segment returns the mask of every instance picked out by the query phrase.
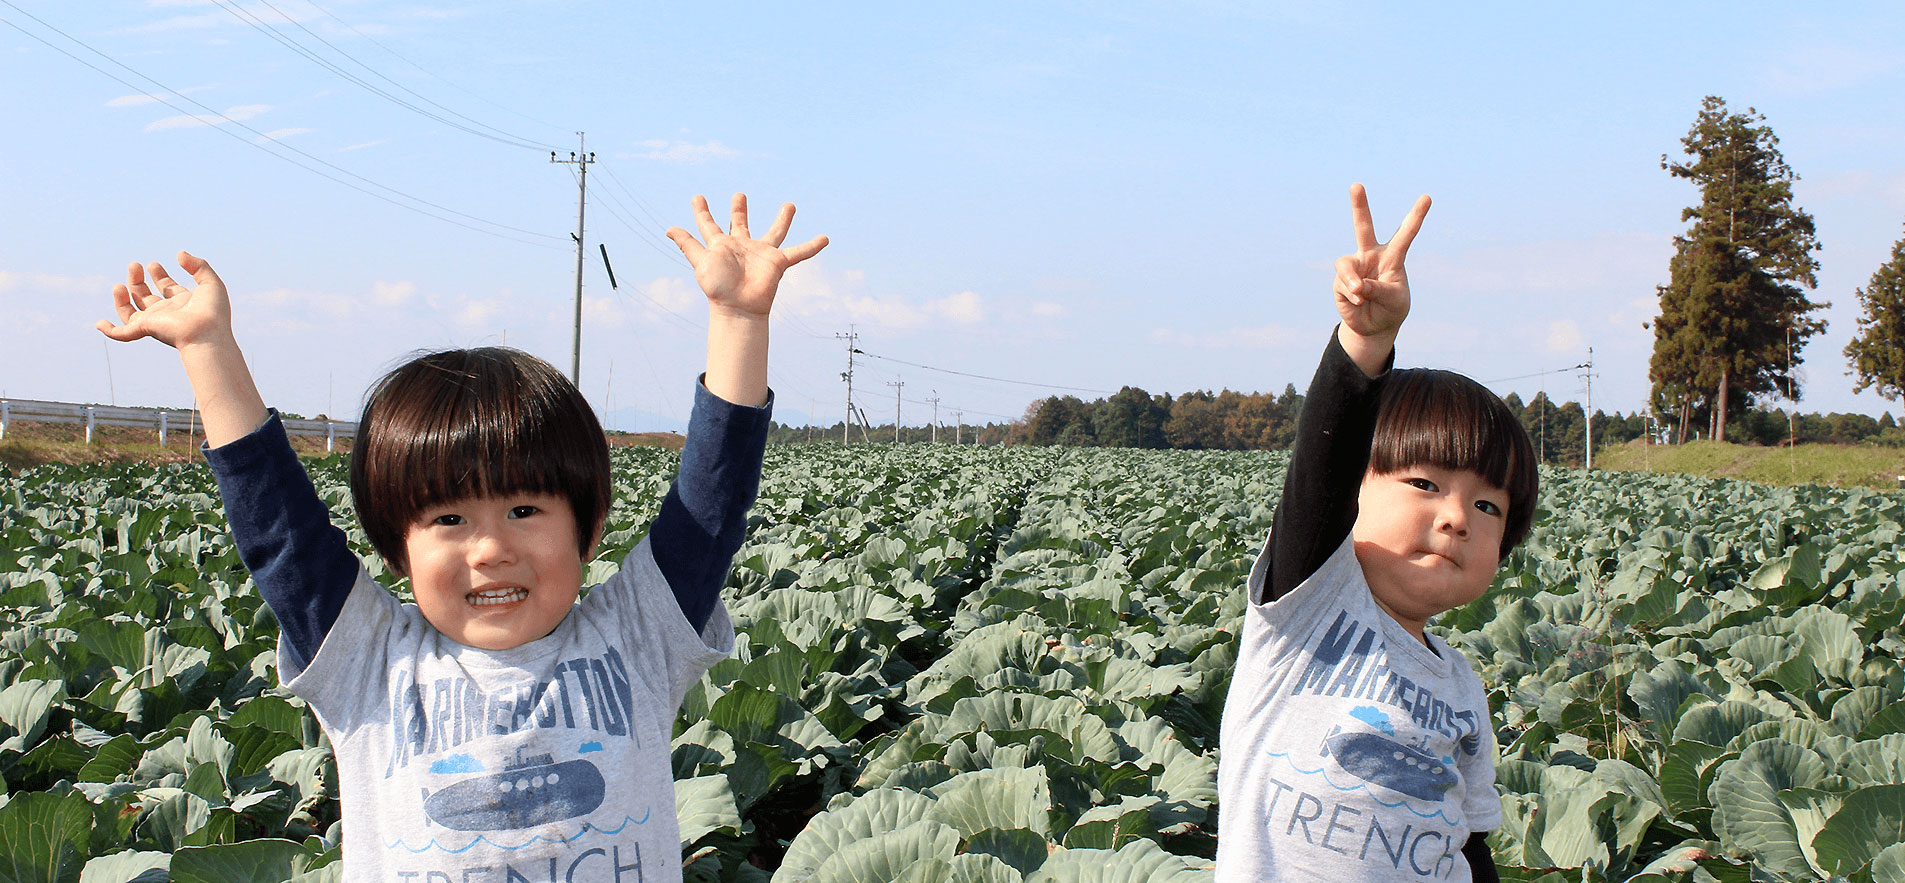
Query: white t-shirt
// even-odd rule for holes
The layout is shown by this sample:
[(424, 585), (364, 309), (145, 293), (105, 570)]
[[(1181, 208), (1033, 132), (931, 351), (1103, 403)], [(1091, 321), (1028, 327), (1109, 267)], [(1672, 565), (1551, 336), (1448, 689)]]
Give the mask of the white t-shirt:
[(307, 700), (334, 745), (341, 781), (345, 880), (429, 883), (504, 883), (509, 880), (662, 881), (681, 879), (681, 859), (670, 758), (673, 719), (686, 689), (733, 647), (734, 630), (719, 604), (700, 635), (688, 624), (644, 540), (625, 560), (619, 572), (580, 601), (549, 636), (508, 650), (488, 651), (457, 644), (432, 628), (413, 604), (402, 604), (362, 573), (310, 666), (300, 671), (282, 647), (279, 659), (286, 688)]
[(1497, 748), (1482, 683), (1464, 658), (1433, 634), (1434, 653), (1376, 605), (1354, 553), (1353, 539), (1348, 538), (1307, 581), (1274, 603), (1259, 603), (1268, 566), (1268, 547), (1253, 566), (1238, 661), (1222, 719), (1219, 783), (1221, 822), (1216, 872), (1220, 881), (1362, 881), (1471, 880), (1462, 848), (1472, 832), (1487, 832), (1500, 824), (1500, 801), (1493, 784)]

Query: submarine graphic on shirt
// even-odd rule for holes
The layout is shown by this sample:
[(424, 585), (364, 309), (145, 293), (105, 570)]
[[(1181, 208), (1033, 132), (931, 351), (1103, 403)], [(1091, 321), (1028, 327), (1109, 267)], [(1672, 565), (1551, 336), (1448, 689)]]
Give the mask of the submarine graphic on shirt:
[(499, 773), (462, 780), (433, 793), (424, 792), (424, 812), (429, 821), (446, 828), (463, 831), (491, 831), (527, 828), (587, 815), (599, 807), (605, 796), (605, 781), (598, 768), (588, 761), (578, 759), (557, 763), (551, 754), (524, 755), (519, 747), (515, 758)]
[(1323, 740), (1321, 755), (1335, 759), (1336, 766), (1367, 783), (1378, 785), (1395, 792), (1427, 801), (1441, 801), (1456, 782), (1454, 760), (1436, 756), (1422, 749), (1427, 740), (1426, 734), (1412, 744), (1389, 738), (1395, 733), (1386, 716), (1364, 706), (1352, 715), (1378, 727), (1382, 733), (1344, 732), (1337, 726)]

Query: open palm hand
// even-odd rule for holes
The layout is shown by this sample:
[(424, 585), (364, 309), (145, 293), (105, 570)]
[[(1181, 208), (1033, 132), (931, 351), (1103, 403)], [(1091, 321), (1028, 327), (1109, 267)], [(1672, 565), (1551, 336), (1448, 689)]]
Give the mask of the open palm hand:
[(736, 193), (732, 200), (730, 228), (724, 233), (713, 218), (706, 199), (698, 195), (692, 200), (701, 240), (679, 227), (670, 228), (665, 234), (678, 246), (694, 268), (695, 278), (713, 308), (741, 316), (763, 318), (769, 314), (783, 273), (790, 267), (815, 255), (829, 243), (824, 235), (795, 246), (781, 249), (796, 210), (790, 202), (782, 205), (772, 226), (764, 236), (752, 239), (749, 229), (746, 196)]
[(122, 342), (150, 337), (179, 350), (198, 343), (229, 341), (232, 337), (229, 299), (223, 282), (205, 260), (181, 250), (176, 257), (181, 268), (191, 275), (195, 287), (189, 289), (171, 277), (157, 261), (146, 265), (131, 262), (127, 269), (127, 282), (113, 286), (112, 295), (120, 324), (115, 325), (109, 320), (100, 320), (95, 327), (108, 337)]

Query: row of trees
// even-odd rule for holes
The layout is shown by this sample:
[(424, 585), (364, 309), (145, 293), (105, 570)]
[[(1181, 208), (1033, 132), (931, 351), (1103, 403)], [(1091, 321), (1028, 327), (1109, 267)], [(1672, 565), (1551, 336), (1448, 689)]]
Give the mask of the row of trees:
[[(1650, 363), (1653, 410), (1670, 421), (1675, 441), (1702, 436), (1726, 441), (1737, 418), (1752, 406), (1780, 398), (1796, 402), (1804, 395), (1796, 371), (1796, 353), (1827, 324), (1813, 315), (1830, 304), (1811, 301), (1806, 293), (1816, 287), (1818, 242), (1812, 217), (1793, 203), (1792, 184), (1798, 177), (1782, 158), (1777, 138), (1758, 111), (1733, 112), (1721, 98), (1708, 96), (1682, 144), (1685, 160), (1677, 163), (1662, 155), (1662, 169), (1693, 182), (1700, 191), (1700, 203), (1682, 211), (1689, 229), (1675, 238), (1668, 283), (1658, 289), (1661, 313), (1653, 324), (1655, 347)], [(1866, 287), (1855, 292), (1861, 304), (1860, 332), (1844, 351), (1856, 376), (1855, 392), (1873, 386), (1884, 398), (1897, 399), (1905, 389), (1905, 239)]]
[[(959, 443), (1122, 447), (1168, 449), (1285, 450), (1294, 442), (1294, 429), (1304, 398), (1291, 385), (1280, 394), (1195, 391), (1174, 397), (1127, 386), (1111, 397), (1086, 402), (1074, 396), (1051, 397), (1034, 402), (1021, 420), (1008, 424), (966, 425), (957, 429)], [(1789, 414), (1755, 408), (1730, 417), (1734, 440), (1770, 446), (1789, 443), (1872, 443), (1905, 447), (1905, 433), (1888, 413), (1877, 419), (1864, 414)], [(1587, 440), (1587, 417), (1580, 403), (1555, 403), (1542, 392), (1526, 402), (1512, 392), (1503, 400), (1528, 430), (1542, 461), (1553, 465), (1582, 466)], [(1668, 424), (1644, 414), (1594, 412), (1593, 437), (1597, 449), (1672, 432)], [(841, 424), (826, 427), (773, 425), (770, 443), (839, 442)], [(865, 429), (856, 425), (851, 440), (890, 443), (896, 438), (892, 424)], [(900, 443), (925, 443), (934, 440), (932, 427), (900, 427)], [(955, 440), (954, 427), (940, 427), (937, 441), (950, 444)]]

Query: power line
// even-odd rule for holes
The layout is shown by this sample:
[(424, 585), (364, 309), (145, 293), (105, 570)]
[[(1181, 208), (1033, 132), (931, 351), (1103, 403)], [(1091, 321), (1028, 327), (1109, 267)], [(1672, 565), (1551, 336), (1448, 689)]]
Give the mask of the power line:
[[(266, 146), (268, 144), (415, 203), (505, 230), (551, 240), (560, 240), (555, 236), (511, 226), (452, 209), (393, 188), (352, 172), (295, 147), (266, 137), (265, 133), (182, 94), (151, 77), (124, 64), (28, 12), (9, 0), (0, 0), (0, 4), (11, 8), (92, 53), (156, 87), (197, 107), (207, 116), (215, 117), (258, 137), (259, 142), (250, 141), (226, 128), (214, 124), (211, 128), (278, 159), (377, 199), (436, 220), (495, 237), (537, 247), (549, 248), (553, 246), (470, 225), (391, 198), (306, 164)], [(0, 24), (5, 24), (53, 50), (130, 89), (141, 92), (148, 90), (92, 63), (11, 21), (0, 19)], [(202, 117), (174, 103), (162, 95), (151, 95), (155, 100), (187, 116)]]
[(910, 362), (885, 356), (862, 352), (870, 358), (879, 359), (926, 370), (996, 382), (1051, 389), (1108, 394), (1115, 394), (1116, 391), (1100, 389), (1085, 388), (1016, 380), (982, 375)]
[[(211, 0), (239, 20), (322, 67), (381, 98), (434, 121), (483, 138), (516, 147), (541, 151), (553, 149), (550, 145), (525, 139), (491, 127), (443, 107), (446, 112), (494, 132), (500, 133), (502, 137), (467, 126), (413, 104), (360, 78), (294, 41), (266, 23), (257, 13), (241, 9), (234, 0)], [(372, 74), (428, 103), (442, 107), (376, 71), (324, 39), (266, 0), (256, 0), (299, 29)]]
[(446, 85), (513, 116), (554, 129), (565, 129), (566, 127), (528, 116), (491, 100), (448, 79), (424, 67), (335, 15), (312, 0), (304, 0), (305, 4), (321, 12), (347, 29), (424, 74)]
[[(1010, 416), (991, 413), (968, 408), (961, 408), (954, 411), (957, 413), (973, 413), (1009, 421), (1018, 419), (1019, 418)], [(934, 405), (935, 403), (931, 400), (905, 399), (906, 402), (923, 405)]]
[(1523, 379), (1542, 378), (1550, 374), (1558, 374), (1590, 367), (1588, 363), (1583, 363), (1563, 368), (1551, 369), (1523, 375), (1495, 379), (1483, 381), (1485, 385)]
[(665, 229), (670, 225), (662, 220), (634, 193), (632, 188), (627, 185), (610, 169), (605, 167), (603, 171), (615, 186), (621, 188), (628, 197), (654, 224)]
[[(688, 269), (693, 268), (672, 244), (663, 245), (664, 240), (659, 239), (651, 230), (645, 228), (629, 218), (624, 212), (634, 213), (615, 196), (612, 188), (604, 188), (598, 191), (609, 201), (603, 204), (606, 210), (632, 232), (638, 236), (644, 244), (673, 263)], [(598, 169), (619, 187), (619, 182), (611, 170), (604, 166)]]

